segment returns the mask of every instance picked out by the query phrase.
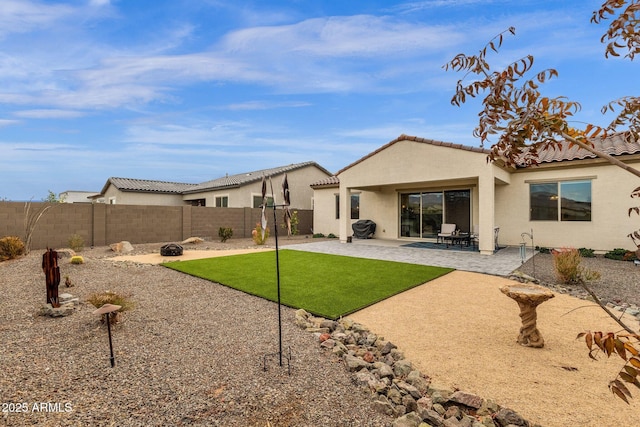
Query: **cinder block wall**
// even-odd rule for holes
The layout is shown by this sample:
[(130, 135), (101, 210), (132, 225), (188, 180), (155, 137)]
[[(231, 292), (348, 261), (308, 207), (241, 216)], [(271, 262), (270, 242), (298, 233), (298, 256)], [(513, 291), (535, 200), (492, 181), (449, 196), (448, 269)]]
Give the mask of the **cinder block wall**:
[[(148, 243), (178, 241), (195, 236), (217, 241), (219, 227), (233, 227), (235, 238), (251, 238), (251, 231), (260, 220), (261, 209), (248, 208), (223, 208), (176, 206), (107, 205), (103, 204), (48, 204), (40, 202), (31, 202), (29, 212), (32, 217), (46, 206), (50, 206), (41, 217), (34, 230), (32, 240), (32, 249), (57, 248), (67, 246), (70, 235), (77, 234), (83, 237), (86, 246), (103, 246), (124, 240), (134, 243)], [(16, 236), (25, 239), (25, 202), (0, 202), (0, 238), (6, 236)], [(299, 234), (310, 234), (312, 224), (313, 210), (298, 210)], [(284, 229), (280, 228), (283, 220), (282, 210), (276, 210), (279, 232), (284, 236)], [(273, 211), (269, 209), (267, 218), (273, 233)]]

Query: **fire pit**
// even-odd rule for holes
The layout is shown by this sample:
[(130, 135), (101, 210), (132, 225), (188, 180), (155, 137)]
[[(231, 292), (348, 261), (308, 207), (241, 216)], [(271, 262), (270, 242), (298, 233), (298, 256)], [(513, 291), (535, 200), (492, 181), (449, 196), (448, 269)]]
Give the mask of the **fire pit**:
[(183, 254), (183, 247), (179, 245), (174, 243), (170, 243), (162, 246), (160, 252), (161, 256), (179, 256)]

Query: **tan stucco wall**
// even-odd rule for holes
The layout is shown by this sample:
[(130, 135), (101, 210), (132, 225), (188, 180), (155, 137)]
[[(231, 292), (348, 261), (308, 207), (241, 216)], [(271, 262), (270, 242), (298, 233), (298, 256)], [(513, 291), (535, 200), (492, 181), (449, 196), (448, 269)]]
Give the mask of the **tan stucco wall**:
[[(627, 213), (630, 207), (640, 205), (637, 200), (630, 198), (630, 192), (640, 184), (640, 180), (618, 167), (604, 163), (593, 167), (593, 163), (576, 162), (577, 167), (536, 168), (526, 172), (512, 174), (512, 185), (498, 187), (496, 194), (497, 202), (496, 209), (497, 215), (496, 224), (500, 226), (500, 244), (517, 245), (522, 241), (521, 233), (533, 231), (535, 245), (550, 247), (583, 247), (605, 252), (615, 248), (635, 249), (632, 241), (626, 235), (640, 228), (640, 217), (632, 213), (630, 218)], [(529, 184), (525, 181), (564, 180), (578, 180), (592, 177), (592, 222), (574, 221), (529, 221)], [(640, 166), (637, 162), (634, 167)]]
[(339, 237), (339, 220), (335, 218), (335, 195), (339, 193), (339, 187), (330, 187), (328, 188), (319, 188), (314, 190), (313, 223), (313, 232), (327, 235), (331, 233)]
[[(509, 174), (486, 161), (486, 154), (459, 149), (411, 141), (398, 141), (375, 154), (350, 167), (339, 175), (342, 194), (341, 200), (347, 199), (348, 194), (360, 193), (360, 219), (372, 219), (377, 225), (376, 238), (398, 239), (399, 235), (399, 196), (401, 192), (433, 190), (470, 189), (472, 194), (472, 213), (471, 226), (478, 224), (482, 235), (493, 235), (494, 183), (497, 177), (499, 182), (509, 181)], [(351, 220), (341, 222), (339, 228), (341, 240), (351, 234)], [(481, 241), (480, 249), (488, 252), (492, 251), (492, 244), (488, 239), (483, 246)], [(349, 205), (341, 205), (341, 217), (349, 214)], [(479, 193), (480, 182), (485, 187), (484, 196)], [(319, 218), (316, 224), (325, 224)]]
[(104, 203), (109, 204), (111, 198), (115, 197), (115, 204), (140, 205), (173, 206), (181, 206), (185, 204), (182, 199), (182, 195), (176, 194), (141, 193), (139, 192), (122, 192), (112, 185), (110, 185), (104, 195)]
[[(291, 205), (292, 209), (313, 209), (313, 191), (310, 186), (314, 182), (315, 182), (330, 176), (313, 165), (287, 172), (290, 193)], [(228, 196), (228, 207), (252, 207), (253, 195), (261, 196), (262, 183), (260, 179), (258, 181), (240, 187), (210, 191), (205, 191), (198, 193), (187, 194), (182, 197), (185, 201), (204, 198), (206, 201), (206, 206), (211, 207), (215, 206), (215, 197), (224, 196)], [(282, 184), (283, 174), (272, 176), (273, 191), (278, 204), (283, 203), (282, 192)], [(271, 196), (271, 188), (267, 180), (267, 194)]]

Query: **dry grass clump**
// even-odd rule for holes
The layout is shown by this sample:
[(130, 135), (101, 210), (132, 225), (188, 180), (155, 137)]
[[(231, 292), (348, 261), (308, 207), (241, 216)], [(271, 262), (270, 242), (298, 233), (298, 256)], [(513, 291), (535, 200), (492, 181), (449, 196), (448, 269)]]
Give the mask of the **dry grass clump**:
[(120, 313), (132, 310), (135, 304), (130, 298), (130, 295), (126, 295), (111, 291), (104, 291), (106, 292), (95, 293), (89, 296), (90, 297), (86, 300), (95, 307), (99, 308), (106, 304), (118, 305), (122, 307), (110, 317), (112, 324), (117, 323), (120, 317)]
[(16, 258), (21, 255), (25, 254), (25, 245), (19, 237), (12, 236), (8, 236), (0, 239), (0, 261), (2, 261)]

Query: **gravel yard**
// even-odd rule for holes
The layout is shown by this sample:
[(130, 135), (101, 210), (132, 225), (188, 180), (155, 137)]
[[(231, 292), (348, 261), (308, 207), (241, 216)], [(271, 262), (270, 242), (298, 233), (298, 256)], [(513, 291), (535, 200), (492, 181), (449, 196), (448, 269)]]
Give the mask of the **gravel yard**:
[[(107, 331), (88, 303), (82, 303), (78, 311), (67, 318), (50, 318), (36, 315), (46, 298), (44, 278), (41, 268), (41, 250), (34, 251), (26, 258), (0, 263), (0, 333), (2, 337), (0, 393), (4, 412), (0, 413), (0, 424), (12, 426), (35, 425), (51, 426), (90, 425), (146, 426), (187, 425), (254, 426), (358, 426), (380, 426), (389, 424), (392, 419), (375, 411), (368, 393), (353, 383), (342, 362), (322, 351), (313, 335), (294, 326), (294, 310), (283, 308), (283, 341), (286, 348), (290, 346), (293, 357), (291, 375), (278, 365), (278, 358), (269, 358), (267, 372), (263, 371), (263, 355), (278, 351), (277, 306), (270, 302), (159, 266), (110, 261), (110, 249), (102, 247), (82, 251), (86, 264), (72, 266), (67, 259), (60, 259), (61, 276), (69, 275), (75, 286), (68, 288), (61, 284), (60, 293), (68, 291), (83, 301), (92, 293), (108, 290), (131, 294), (136, 305), (112, 331), (116, 366), (110, 367)], [(237, 240), (225, 244), (209, 242), (198, 247), (236, 248), (251, 245), (251, 240)], [(158, 250), (159, 245), (136, 245), (136, 251)]]
[[(298, 329), (294, 324), (294, 310), (283, 307), (283, 333), (285, 349), (290, 346), (293, 357), (291, 375), (277, 364), (277, 358), (268, 358), (268, 371), (263, 371), (263, 355), (278, 351), (277, 306), (270, 302), (159, 266), (109, 260), (115, 253), (105, 246), (81, 252), (87, 263), (73, 266), (67, 259), (60, 259), (61, 277), (68, 275), (75, 286), (68, 288), (61, 284), (59, 293), (68, 292), (80, 298), (81, 303), (76, 313), (64, 318), (43, 317), (37, 314), (46, 297), (40, 249), (21, 259), (0, 263), (0, 334), (2, 338), (0, 392), (2, 424), (11, 426), (104, 425), (132, 426), (143, 425), (297, 426), (382, 426), (391, 424), (392, 418), (375, 411), (368, 393), (353, 382), (342, 361), (323, 351), (312, 334)], [(630, 263), (595, 258), (584, 260), (584, 266), (602, 272), (602, 278), (592, 288), (606, 301), (640, 305), (640, 268)], [(91, 294), (107, 290), (130, 294), (136, 305), (112, 331), (116, 364), (115, 368), (110, 368), (107, 332), (85, 299)], [(255, 247), (251, 239), (232, 239), (226, 243), (206, 242), (185, 249), (239, 249)], [(536, 277), (547, 283), (555, 281), (551, 255), (537, 255), (535, 259)], [(134, 245), (136, 253), (159, 252), (160, 244)], [(302, 236), (294, 239), (281, 239), (281, 246), (310, 242)], [(521, 270), (532, 274), (534, 261), (528, 261)]]

